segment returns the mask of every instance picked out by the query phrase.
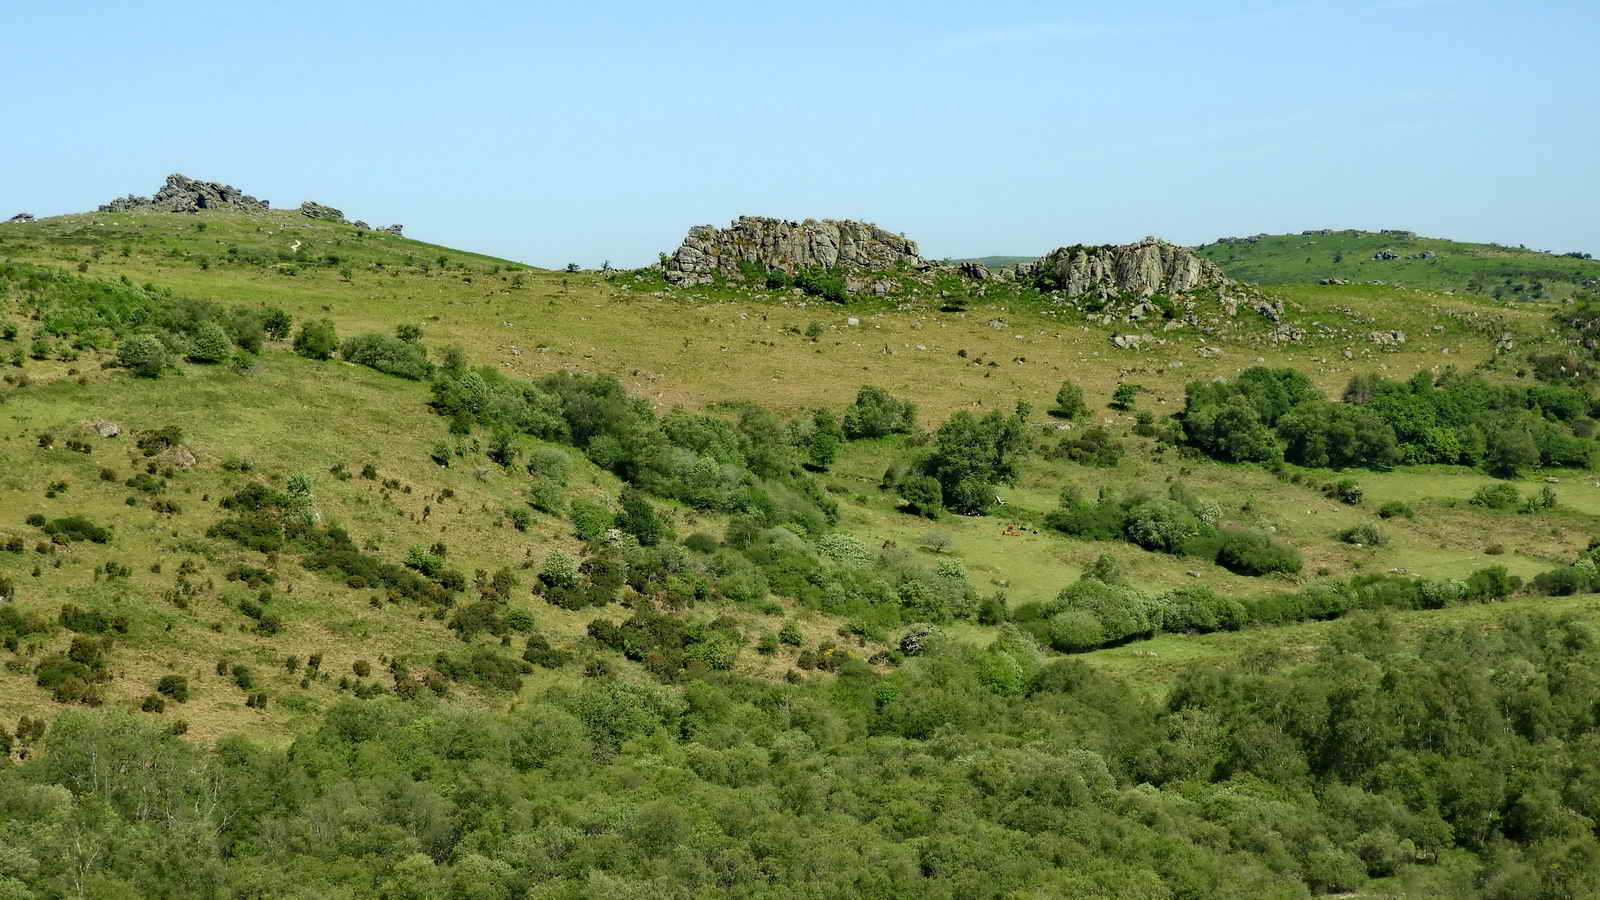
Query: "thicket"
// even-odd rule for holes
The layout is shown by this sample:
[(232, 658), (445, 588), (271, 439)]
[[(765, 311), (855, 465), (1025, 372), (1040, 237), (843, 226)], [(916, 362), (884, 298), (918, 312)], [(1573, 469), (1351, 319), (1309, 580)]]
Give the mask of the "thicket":
[[(713, 673), (680, 691), (598, 677), (549, 692), (509, 713), (474, 712), (445, 705), (428, 693), (340, 702), (286, 750), (229, 737), (209, 751), (123, 712), (69, 712), (59, 717), (23, 764), (0, 768), (0, 807), (8, 812), (6, 886), (13, 894), (111, 896), (648, 896), (674, 890), (695, 896), (999, 897), (1108, 895), (1249, 897), (1337, 892), (1423, 896), (1591, 896), (1600, 891), (1595, 783), (1600, 781), (1600, 725), (1592, 695), (1600, 660), (1593, 632), (1577, 622), (1537, 615), (1506, 618), (1497, 629), (1437, 629), (1409, 650), (1380, 616), (1339, 626), (1320, 656), (1293, 668), (1270, 658), (1185, 672), (1159, 703), (1076, 661), (1047, 662), (1027, 633), (1010, 629), (985, 648), (935, 640), (888, 676), (846, 661), (836, 677), (788, 686)], [(94, 853), (63, 852), (62, 830), (71, 833)], [(1202, 620), (1214, 614), (1199, 594), (1184, 602)], [(505, 667), (484, 661), (485, 678)]]
[(1424, 371), (1404, 382), (1368, 375), (1353, 377), (1339, 403), (1329, 403), (1302, 373), (1289, 369), (1251, 368), (1231, 381), (1190, 383), (1180, 420), (1185, 441), (1215, 458), (1228, 461), (1287, 462), (1318, 468), (1366, 467), (1380, 469), (1400, 464), (1438, 463), (1477, 466), (1497, 476), (1512, 477), (1531, 466), (1588, 468), (1595, 443), (1584, 435), (1593, 434), (1590, 396), (1572, 387), (1492, 385), (1480, 378), (1449, 372), (1437, 377)]

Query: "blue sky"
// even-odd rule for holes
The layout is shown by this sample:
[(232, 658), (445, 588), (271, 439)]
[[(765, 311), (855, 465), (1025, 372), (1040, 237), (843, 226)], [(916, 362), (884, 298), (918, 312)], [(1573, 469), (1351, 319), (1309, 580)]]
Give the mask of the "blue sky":
[(918, 239), (927, 256), (1041, 253), (1064, 243), (1129, 241), (1151, 233), (1189, 244), (1229, 235), (1323, 227), (1409, 228), (1438, 236), (1600, 252), (1600, 27), (1593, 4), (1358, 2), (1096, 5), (1032, 2), (589, 3), (377, 2), (62, 3), (0, 6), (5, 136), (0, 142), (0, 215), (81, 211), (128, 192), (150, 194), (170, 171), (232, 183), (281, 207), (312, 198), (374, 223), (404, 222), (409, 236), (543, 265), (643, 264), (675, 246), (689, 224), (722, 224), (739, 214), (863, 218)]

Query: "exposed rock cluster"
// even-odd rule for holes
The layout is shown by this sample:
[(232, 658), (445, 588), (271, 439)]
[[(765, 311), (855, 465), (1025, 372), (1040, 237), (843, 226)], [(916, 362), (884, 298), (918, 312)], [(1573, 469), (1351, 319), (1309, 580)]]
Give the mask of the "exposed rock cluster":
[(903, 266), (926, 267), (915, 242), (870, 224), (847, 220), (805, 220), (801, 222), (745, 215), (722, 229), (707, 225), (692, 227), (679, 249), (665, 262), (665, 278), (672, 283), (682, 285), (709, 284), (717, 274), (735, 275), (741, 262), (760, 264), (792, 273), (804, 268), (847, 269), (866, 271), (889, 271)]
[(164, 185), (151, 197), (130, 195), (99, 206), (99, 212), (122, 212), (140, 209), (188, 213), (197, 212), (202, 209), (229, 209), (251, 211), (264, 211), (270, 208), (270, 203), (245, 194), (235, 187), (215, 182), (205, 182), (192, 179), (180, 174), (168, 175)]
[(377, 230), (383, 233), (391, 234), (397, 236), (402, 236), (403, 230), (403, 225), (399, 224), (395, 224), (378, 229)]
[(345, 222), (345, 216), (341, 210), (307, 200), (302, 203), (299, 208), (302, 215), (313, 219), (324, 220), (341, 223)]
[(1137, 243), (1117, 246), (1080, 246), (1059, 248), (1036, 262), (1019, 268), (1019, 276), (1034, 283), (1042, 289), (1062, 291), (1072, 298), (1097, 291), (1120, 295), (1182, 294), (1205, 288), (1220, 288), (1230, 283), (1218, 266), (1189, 250), (1151, 236)]
[(11, 223), (22, 223), (35, 221), (35, 217), (30, 212), (19, 212), (7, 221)]

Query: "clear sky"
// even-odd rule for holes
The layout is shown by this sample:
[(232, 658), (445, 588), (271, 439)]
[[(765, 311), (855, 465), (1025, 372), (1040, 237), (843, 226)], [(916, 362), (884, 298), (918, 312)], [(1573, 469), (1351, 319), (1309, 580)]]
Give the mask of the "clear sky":
[(1323, 227), (1408, 228), (1432, 235), (1600, 253), (1600, 15), (1591, 3), (1360, 2), (1075, 4), (1021, 0), (889, 2), (369, 2), (10, 2), (0, 2), (0, 214), (81, 212), (122, 193), (151, 194), (169, 171), (230, 183), (284, 207), (312, 198), (375, 224), (405, 223), (408, 236), (543, 265), (639, 265), (676, 246), (687, 226), (752, 214), (866, 219), (919, 240), (928, 257), (1040, 253), (1062, 244), (1128, 241), (1152, 233), (1186, 244), (1226, 235)]

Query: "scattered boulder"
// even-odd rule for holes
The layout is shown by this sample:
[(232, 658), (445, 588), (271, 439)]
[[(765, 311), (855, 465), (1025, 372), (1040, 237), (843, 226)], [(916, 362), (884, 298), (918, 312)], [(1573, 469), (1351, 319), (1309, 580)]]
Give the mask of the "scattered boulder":
[(1436, 258), (1436, 254), (1431, 251), (1423, 251), (1421, 252), (1407, 255), (1407, 260), (1430, 260)]
[(1385, 249), (1381, 249), (1374, 253), (1372, 259), (1379, 261), (1388, 261), (1400, 258), (1393, 250)]
[(378, 231), (396, 236), (403, 236), (403, 226), (399, 224), (394, 224), (383, 228), (377, 230)]
[(198, 463), (194, 453), (186, 447), (181, 445), (176, 445), (168, 448), (160, 453), (158, 458), (165, 464), (180, 470), (186, 470), (192, 468)]
[(1319, 280), (1319, 284), (1327, 286), (1334, 285), (1347, 285), (1351, 282), (1345, 279), (1336, 277), (1332, 277)]
[(345, 223), (345, 217), (341, 210), (327, 206), (309, 200), (303, 202), (299, 208), (302, 215), (313, 219), (330, 221), (338, 223)]
[(11, 223), (23, 223), (36, 221), (34, 215), (28, 212), (19, 212), (7, 221)]
[(180, 174), (168, 175), (164, 185), (150, 198), (134, 195), (116, 199), (97, 208), (101, 212), (122, 212), (143, 209), (187, 213), (193, 213), (205, 209), (229, 209), (256, 212), (269, 210), (269, 202), (249, 196), (233, 186), (220, 183), (199, 181)]
[(1394, 331), (1374, 331), (1369, 333), (1369, 341), (1380, 346), (1398, 346), (1406, 343), (1406, 336), (1404, 332), (1396, 330)]
[(1148, 343), (1153, 342), (1153, 339), (1147, 336), (1138, 334), (1118, 334), (1111, 337), (1111, 344), (1119, 349), (1132, 350), (1140, 349)]
[(371, 231), (371, 226), (363, 220), (356, 220), (352, 225), (359, 230), (366, 231)]
[(988, 281), (995, 277), (994, 273), (981, 263), (974, 261), (960, 263), (958, 270), (963, 277), (979, 282)]
[(122, 429), (120, 425), (116, 423), (105, 421), (95, 423), (91, 426), (97, 435), (103, 438), (112, 438), (120, 435)]
[(736, 275), (740, 262), (757, 263), (792, 274), (806, 268), (884, 271), (909, 265), (920, 269), (926, 267), (915, 242), (872, 225), (851, 220), (807, 219), (801, 222), (743, 215), (726, 228), (703, 225), (691, 228), (678, 250), (665, 262), (664, 275), (670, 283), (687, 286), (710, 283), (716, 275)]

